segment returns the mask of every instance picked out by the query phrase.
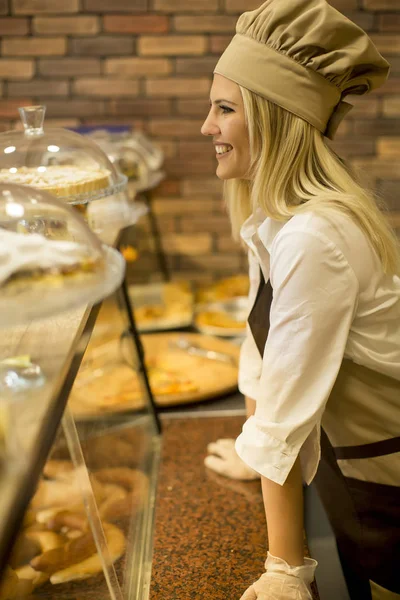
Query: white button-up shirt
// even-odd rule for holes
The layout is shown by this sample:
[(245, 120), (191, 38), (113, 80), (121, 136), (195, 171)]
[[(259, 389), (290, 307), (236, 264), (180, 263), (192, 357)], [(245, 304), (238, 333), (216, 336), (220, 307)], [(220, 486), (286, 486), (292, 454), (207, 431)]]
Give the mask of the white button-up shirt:
[(255, 415), (249, 418), (236, 442), (237, 453), (251, 467), (262, 475), (280, 484), (284, 483), (296, 459), (300, 453), (304, 481), (310, 484), (316, 472), (320, 456), (319, 440), (321, 419), (343, 359), (348, 358), (361, 365), (400, 380), (400, 278), (384, 274), (379, 260), (362, 230), (347, 216), (335, 208), (324, 212), (310, 211), (299, 214), (284, 223), (264, 217), (260, 210), (243, 224), (241, 235), (249, 250), (250, 293), (249, 308), (253, 305), (259, 284), (260, 266), (266, 282), (269, 278), (273, 289), (269, 333), (262, 359), (249, 328), (241, 350), (239, 370), (239, 390), (256, 401)]

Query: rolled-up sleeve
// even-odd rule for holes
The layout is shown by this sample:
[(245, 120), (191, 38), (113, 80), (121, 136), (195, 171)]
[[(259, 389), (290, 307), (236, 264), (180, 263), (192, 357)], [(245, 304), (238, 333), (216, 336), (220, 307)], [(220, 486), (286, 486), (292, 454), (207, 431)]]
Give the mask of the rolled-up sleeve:
[[(259, 381), (262, 371), (262, 360), (248, 324), (246, 326), (246, 336), (240, 350), (238, 381), (238, 386), (241, 393), (253, 399), (257, 397)], [(248, 312), (252, 308), (258, 289), (260, 280), (258, 260), (250, 249), (248, 253), (250, 286), (248, 300)]]
[(271, 249), (270, 277), (273, 290), (273, 297), (270, 314), (270, 329), (264, 353), (260, 378), (257, 390), (255, 415), (248, 420), (236, 442), (236, 449), (240, 457), (251, 467), (262, 475), (282, 485), (285, 481), (298, 455), (301, 455), (303, 477), (308, 484), (313, 479), (319, 462), (319, 437), (322, 414), (341, 365), (349, 332), (356, 308), (358, 293), (358, 280), (341, 251), (327, 238), (317, 232), (291, 230), (277, 235)]

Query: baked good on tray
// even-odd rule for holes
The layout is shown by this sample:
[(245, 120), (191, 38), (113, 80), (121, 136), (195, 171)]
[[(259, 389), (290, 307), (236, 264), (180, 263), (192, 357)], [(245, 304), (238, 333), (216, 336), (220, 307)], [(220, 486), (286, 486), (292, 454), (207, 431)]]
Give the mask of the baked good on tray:
[[(129, 366), (121, 362), (100, 370), (93, 367), (93, 376), (78, 375), (69, 399), (71, 409), (76, 415), (93, 414), (111, 411), (117, 409), (121, 410), (141, 407), (144, 403), (144, 394), (138, 374)], [(160, 361), (154, 360), (148, 361), (148, 377), (153, 394), (157, 397), (165, 397), (191, 393), (197, 391), (197, 386), (190, 377), (176, 369), (163, 365)]]
[(234, 276), (225, 278), (209, 285), (199, 287), (197, 291), (196, 298), (196, 303), (205, 303), (239, 297), (247, 296), (249, 291), (249, 279), (247, 275), (240, 274)]
[(0, 228), (0, 294), (18, 294), (26, 291), (33, 286), (42, 285), (46, 287), (60, 287), (73, 279), (74, 283), (96, 272), (103, 265), (103, 259), (100, 254), (90, 253), (86, 246), (69, 240), (50, 240), (39, 234), (27, 234), (11, 232)]
[(56, 196), (65, 197), (93, 192), (108, 187), (110, 180), (110, 171), (103, 169), (99, 169), (81, 168), (73, 166), (51, 166), (43, 167), (22, 167), (18, 169), (0, 169), (0, 181), (10, 183), (23, 184), (44, 190)]

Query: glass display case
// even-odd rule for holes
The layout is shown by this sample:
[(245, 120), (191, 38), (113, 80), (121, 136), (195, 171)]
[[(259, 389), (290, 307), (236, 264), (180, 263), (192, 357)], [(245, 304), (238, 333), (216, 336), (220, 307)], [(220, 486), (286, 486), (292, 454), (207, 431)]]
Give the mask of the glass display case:
[[(33, 143), (12, 144), (11, 133), (6, 141), (0, 135), (0, 256), (0, 319), (2, 326), (0, 341), (0, 362), (8, 377), (0, 391), (0, 599), (78, 598), (146, 600), (149, 591), (154, 495), (160, 444), (160, 428), (151, 398), (140, 341), (137, 335), (125, 283), (106, 305), (114, 307), (112, 321), (108, 314), (97, 323), (102, 300), (120, 284), (123, 276), (123, 260), (113, 248), (104, 246), (69, 203), (90, 203), (104, 194), (104, 188), (93, 189), (71, 188), (65, 196), (59, 194), (64, 178), (49, 186), (40, 179), (37, 189), (10, 183), (4, 175), (14, 169), (22, 175), (27, 174), (25, 168), (50, 167), (48, 146), (56, 139), (41, 140), (32, 133)], [(126, 376), (136, 380), (139, 401), (125, 403), (123, 410), (109, 406), (107, 412), (98, 406), (96, 393), (79, 398), (74, 385), (91, 373), (107, 369), (109, 365), (130, 362)], [(107, 189), (118, 192), (119, 175), (110, 170)], [(78, 161), (73, 162), (80, 148), (71, 146), (71, 164), (87, 165), (83, 150)], [(26, 385), (14, 385), (8, 374), (13, 371), (25, 377)], [(124, 357), (118, 340), (126, 328), (132, 334), (124, 343)], [(92, 402), (92, 410), (81, 413), (78, 402)], [(116, 227), (112, 233), (112, 245), (117, 246), (120, 232)], [(100, 150), (98, 165), (107, 165)], [(130, 344), (130, 358), (126, 361), (126, 343)], [(14, 162), (7, 163), (3, 158), (13, 154)], [(101, 364), (95, 360), (100, 352)]]
[[(33, 361), (40, 364), (45, 375), (45, 384), (40, 388), (31, 388), (20, 395), (18, 416), (12, 434), (21, 441), (18, 460), (13, 462), (4, 456), (0, 476), (0, 561), (3, 577), (0, 598), (75, 598), (147, 600), (150, 582), (153, 514), (160, 441), (156, 420), (143, 389), (142, 401), (114, 410), (109, 405), (106, 412), (91, 398), (91, 410), (83, 415), (79, 413), (74, 382), (120, 361), (118, 338), (128, 323), (121, 312), (120, 327), (103, 327), (101, 321), (95, 326), (97, 308), (65, 313), (48, 321), (33, 323), (26, 329), (11, 328), (3, 332), (0, 345), (0, 358), (14, 354), (29, 354)], [(107, 356), (98, 360), (95, 352), (107, 343)], [(132, 355), (138, 363), (136, 347), (131, 343)], [(115, 339), (114, 352), (109, 351), (111, 341)]]

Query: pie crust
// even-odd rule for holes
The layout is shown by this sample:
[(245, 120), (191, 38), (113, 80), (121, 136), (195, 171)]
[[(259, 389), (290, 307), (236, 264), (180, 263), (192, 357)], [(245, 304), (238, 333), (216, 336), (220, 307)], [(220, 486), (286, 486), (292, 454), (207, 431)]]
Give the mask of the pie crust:
[(93, 169), (70, 166), (49, 166), (37, 168), (21, 167), (15, 173), (8, 169), (0, 169), (0, 181), (26, 185), (44, 190), (58, 197), (65, 197), (94, 192), (101, 189), (108, 187), (110, 183), (110, 171), (103, 169)]

